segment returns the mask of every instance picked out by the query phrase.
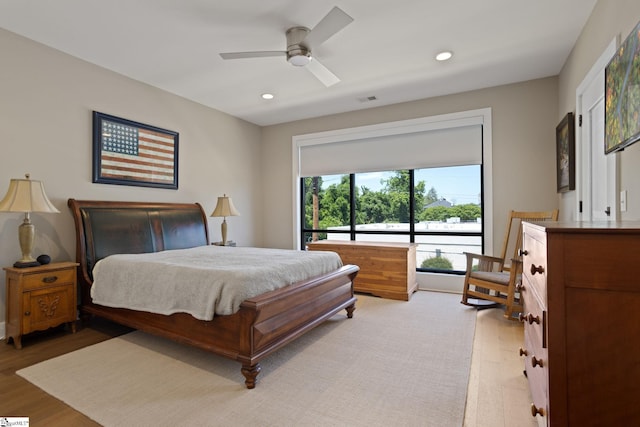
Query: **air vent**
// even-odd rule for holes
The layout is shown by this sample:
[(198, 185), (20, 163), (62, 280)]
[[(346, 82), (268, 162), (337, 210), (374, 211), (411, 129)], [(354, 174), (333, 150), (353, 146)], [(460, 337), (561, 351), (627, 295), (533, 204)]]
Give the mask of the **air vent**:
[(368, 102), (376, 101), (377, 99), (377, 97), (375, 96), (368, 96), (366, 97), (358, 98), (359, 101), (363, 103)]

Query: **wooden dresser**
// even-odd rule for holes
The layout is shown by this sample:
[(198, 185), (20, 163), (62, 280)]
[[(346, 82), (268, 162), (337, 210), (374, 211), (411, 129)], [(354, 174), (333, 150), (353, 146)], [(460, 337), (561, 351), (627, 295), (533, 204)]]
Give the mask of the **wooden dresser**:
[(525, 325), (525, 342), (520, 352), (525, 358), (525, 366), (533, 401), (531, 407), (532, 415), (551, 426), (640, 425), (640, 269), (634, 268), (640, 264), (640, 222), (598, 223), (559, 222), (539, 224), (523, 223), (523, 279), (521, 293), (524, 303), (524, 311), (521, 318)]
[(333, 251), (339, 254), (344, 264), (352, 264), (360, 266), (360, 270), (354, 282), (354, 291), (368, 293), (385, 298), (408, 301), (413, 293), (417, 290), (416, 273), (416, 244), (410, 243), (394, 243), (351, 241), (323, 240), (307, 244), (309, 250)]

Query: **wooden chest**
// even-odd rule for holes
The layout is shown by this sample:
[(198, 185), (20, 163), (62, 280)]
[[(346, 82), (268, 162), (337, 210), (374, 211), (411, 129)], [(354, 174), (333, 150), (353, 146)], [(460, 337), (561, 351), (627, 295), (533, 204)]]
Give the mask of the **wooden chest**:
[(640, 251), (640, 222), (557, 223), (535, 224), (524, 222), (523, 227), (523, 282), (520, 290), (524, 303), (524, 311), (521, 317), (525, 325), (524, 345), (520, 352), (525, 358), (525, 367), (532, 397), (531, 413), (546, 425), (557, 426), (616, 425), (640, 425), (640, 407), (637, 402), (640, 395), (640, 282), (635, 267)]
[(416, 273), (416, 244), (410, 243), (394, 243), (351, 241), (338, 241), (324, 240), (307, 244), (309, 250), (333, 251), (339, 254), (344, 264), (354, 264), (359, 266), (360, 270), (354, 282), (354, 290), (386, 298), (408, 301), (413, 293), (417, 290)]

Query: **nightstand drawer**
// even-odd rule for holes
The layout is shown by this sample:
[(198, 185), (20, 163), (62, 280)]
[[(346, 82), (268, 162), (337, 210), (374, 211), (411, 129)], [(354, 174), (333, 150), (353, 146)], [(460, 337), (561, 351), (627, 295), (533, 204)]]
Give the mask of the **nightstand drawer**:
[(23, 291), (29, 291), (35, 289), (40, 289), (44, 287), (55, 286), (63, 284), (73, 283), (75, 281), (76, 271), (75, 267), (73, 268), (69, 268), (25, 275), (23, 283)]

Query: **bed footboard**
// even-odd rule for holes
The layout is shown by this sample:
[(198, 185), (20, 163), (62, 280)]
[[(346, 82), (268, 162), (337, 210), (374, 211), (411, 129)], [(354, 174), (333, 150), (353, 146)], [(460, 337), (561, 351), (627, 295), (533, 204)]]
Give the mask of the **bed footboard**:
[(249, 328), (240, 335), (246, 338), (241, 340), (240, 352), (237, 358), (243, 365), (242, 370), (247, 388), (254, 388), (260, 369), (259, 360), (290, 342), (334, 315), (342, 309), (346, 309), (348, 318), (352, 318), (356, 301), (353, 289), (353, 281), (359, 269), (356, 265), (348, 265), (335, 272), (303, 283), (288, 287), (244, 301), (241, 305), (240, 314), (247, 319), (241, 323)]

